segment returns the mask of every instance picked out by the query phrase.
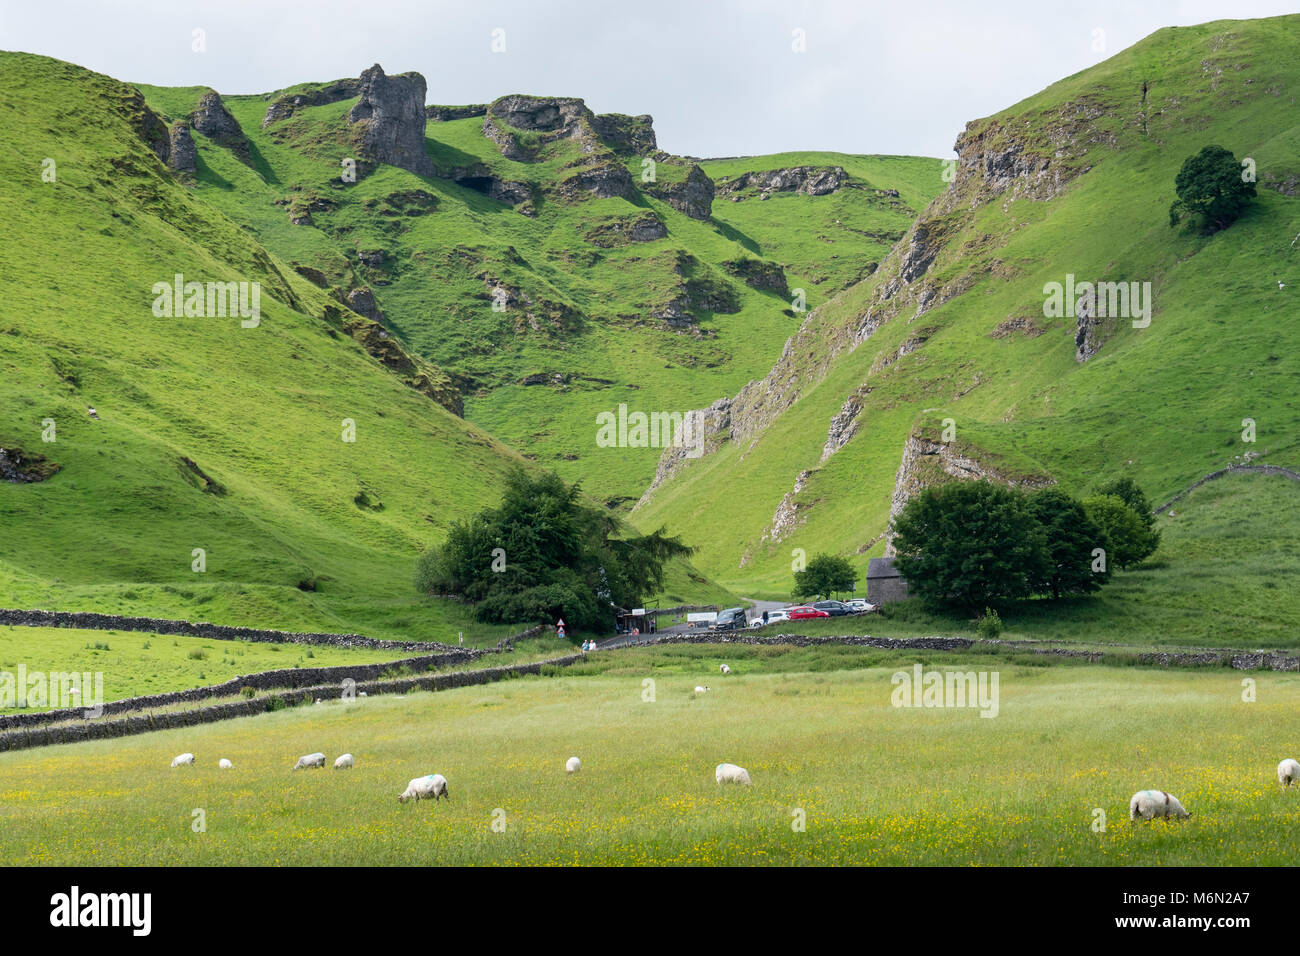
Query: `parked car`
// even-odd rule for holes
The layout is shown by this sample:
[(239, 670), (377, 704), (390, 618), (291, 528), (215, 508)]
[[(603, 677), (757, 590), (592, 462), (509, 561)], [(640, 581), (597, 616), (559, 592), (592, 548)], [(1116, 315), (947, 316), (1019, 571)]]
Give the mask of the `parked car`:
[(874, 612), (879, 610), (879, 606), (871, 603), (863, 599), (852, 599), (845, 602), (852, 612), (856, 614)]
[(828, 616), (842, 616), (851, 614), (852, 612), (848, 605), (839, 601), (829, 600), (813, 603), (814, 608), (827, 612)]
[(790, 620), (789, 609), (776, 609), (768, 612), (767, 624), (771, 624)]
[(797, 606), (789, 609), (789, 620), (799, 620), (819, 618), (825, 618), (831, 616), (828, 612), (812, 606)]
[(747, 626), (745, 608), (737, 607), (720, 611), (711, 629), (720, 631), (743, 629)]

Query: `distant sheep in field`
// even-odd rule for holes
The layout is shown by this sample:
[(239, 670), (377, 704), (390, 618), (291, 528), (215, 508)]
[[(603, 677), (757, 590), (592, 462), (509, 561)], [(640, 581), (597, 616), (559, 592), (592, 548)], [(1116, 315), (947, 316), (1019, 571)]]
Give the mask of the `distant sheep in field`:
[(1161, 790), (1145, 790), (1134, 794), (1130, 801), (1130, 820), (1135, 823), (1138, 818), (1148, 821), (1157, 817), (1169, 817), (1179, 819), (1188, 819), (1191, 814), (1185, 810), (1177, 798)]
[(1277, 773), (1279, 782), (1283, 787), (1287, 787), (1300, 780), (1300, 763), (1293, 759), (1287, 758), (1280, 762), (1277, 768)]
[(195, 759), (193, 753), (184, 753), (174, 757), (171, 763), (171, 767), (190, 765), (194, 763)]
[(354, 765), (353, 754), (347, 753), (336, 758), (333, 765), (335, 769), (351, 769)]
[(581, 767), (581, 762), (579, 758), (575, 756), (568, 758), (566, 765), (566, 772), (571, 774), (580, 771)]
[(293, 768), (295, 771), (300, 769), (311, 768), (323, 768), (326, 760), (325, 754), (318, 752), (317, 753), (301, 756)]
[(233, 764), (229, 759), (223, 758), (219, 760), (219, 769), (233, 769)]
[(729, 665), (725, 664), (720, 665), (720, 673), (724, 675), (730, 674), (731, 670)]
[(750, 777), (746, 769), (730, 763), (723, 763), (718, 765), (715, 771), (715, 779), (718, 784), (727, 783), (734, 783), (746, 785), (751, 785)]
[(413, 779), (408, 783), (406, 790), (399, 796), (399, 802), (405, 803), (410, 800), (433, 799), (437, 800), (442, 797), (449, 799), (447, 780), (440, 774), (433, 774)]
[(697, 685), (694, 690), (695, 693), (698, 694), (704, 693), (709, 691), (711, 689), (707, 686), (701, 686)]

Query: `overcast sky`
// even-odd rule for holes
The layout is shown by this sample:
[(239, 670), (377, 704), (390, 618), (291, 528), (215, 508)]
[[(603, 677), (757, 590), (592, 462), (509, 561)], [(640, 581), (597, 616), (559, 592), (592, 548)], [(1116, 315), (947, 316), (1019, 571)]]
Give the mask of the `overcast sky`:
[[(194, 3), (181, 0), (0, 0), (0, 48), (55, 56), (128, 81), (180, 86), (208, 85), (223, 93), (267, 92), (300, 82), (353, 76), (377, 61), (390, 73), (416, 70), (426, 77), (432, 104), (479, 103), (510, 92), (580, 96), (597, 112), (651, 113), (662, 149), (702, 157), (803, 149), (947, 156), (966, 121), (998, 111), (1062, 78), (1114, 54), (1162, 26), (1296, 13), (1297, 0), (1094, 0), (1090, 2), (939, 0), (496, 0), (310, 0), (220, 0)], [(204, 30), (205, 52), (192, 50), (194, 30)]]

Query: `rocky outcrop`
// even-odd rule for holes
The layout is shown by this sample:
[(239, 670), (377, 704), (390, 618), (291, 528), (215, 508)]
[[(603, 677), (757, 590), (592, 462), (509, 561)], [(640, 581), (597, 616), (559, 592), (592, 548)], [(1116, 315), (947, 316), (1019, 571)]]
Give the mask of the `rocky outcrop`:
[(598, 198), (608, 198), (619, 197), (632, 200), (636, 194), (636, 189), (630, 174), (625, 166), (612, 155), (608, 154), (590, 158), (584, 157), (564, 168), (557, 190), (558, 194), (567, 198), (580, 198), (586, 193)]
[[(732, 399), (723, 397), (705, 409), (693, 411), (687, 414), (695, 416), (700, 433), (700, 441), (692, 444), (706, 454), (716, 450), (728, 437), (731, 426), (731, 415)], [(639, 508), (649, 500), (657, 488), (676, 474), (688, 459), (688, 452), (693, 450), (684, 443), (680, 445), (670, 444), (659, 459), (654, 478), (633, 509)]]
[(772, 522), (760, 539), (760, 544), (770, 542), (774, 544), (783, 541), (795, 530), (799, 523), (800, 504), (797, 500), (798, 495), (803, 491), (809, 478), (814, 474), (814, 470), (804, 470), (798, 474), (792, 491), (785, 495), (775, 511)]
[(169, 146), (167, 164), (174, 171), (183, 175), (192, 175), (197, 167), (197, 151), (193, 141), (188, 123), (179, 120), (169, 128)]
[(353, 311), (375, 322), (380, 323), (384, 322), (384, 316), (376, 301), (372, 289), (363, 286), (349, 291), (345, 297), (346, 304)]
[(608, 147), (621, 154), (648, 157), (658, 152), (656, 136), (651, 115), (630, 116), (621, 114), (601, 114), (593, 117), (592, 126), (597, 135)]
[(192, 128), (214, 142), (232, 151), (245, 163), (250, 162), (250, 147), (247, 138), (238, 122), (228, 110), (217, 91), (209, 90), (202, 97), (189, 118)]
[(862, 408), (862, 395), (856, 392), (843, 403), (840, 410), (831, 420), (826, 441), (818, 463), (823, 463), (842, 447), (856, 434), (858, 427), (857, 418)]
[[(482, 134), (496, 144), (504, 157), (519, 162), (537, 162), (543, 146), (564, 139), (595, 139), (590, 124), (592, 115), (580, 98), (570, 98), (512, 95), (498, 98), (486, 108)], [(516, 131), (534, 134), (523, 141), (516, 135)]]
[(348, 114), (348, 121), (354, 128), (360, 152), (366, 159), (398, 167), (420, 175), (433, 175), (433, 164), (425, 150), (426, 119), (424, 106), (426, 83), (423, 76), (414, 72), (387, 77), (380, 65), (376, 64), (363, 72), (360, 78), (359, 99)]
[(59, 471), (61, 466), (38, 454), (30, 454), (17, 447), (0, 447), (0, 481), (15, 483), (31, 483), (45, 481)]
[(349, 78), (311, 86), (293, 93), (283, 95), (275, 100), (268, 109), (260, 126), (265, 129), (274, 123), (286, 119), (296, 111), (304, 107), (319, 106), (354, 98), (360, 94), (362, 80), (353, 78)]
[(885, 557), (895, 557), (893, 522), (913, 496), (925, 488), (951, 480), (986, 480), (1013, 487), (1036, 489), (1050, 486), (1056, 482), (1049, 476), (1040, 474), (1011, 476), (979, 461), (973, 454), (974, 449), (952, 442), (939, 441), (914, 433), (906, 439), (892, 497), (889, 517), (890, 529), (886, 539)]
[(296, 272), (317, 286), (323, 289), (328, 288), (329, 284), (328, 278), (323, 271), (316, 268), (295, 263), (293, 267)]
[(516, 210), (530, 216), (535, 215), (533, 188), (529, 183), (502, 179), (492, 172), (489, 167), (480, 162), (464, 166), (435, 168), (434, 175), (450, 180), (463, 187), (471, 189), (497, 201), (514, 206)]
[(729, 283), (714, 277), (710, 272), (702, 268), (701, 263), (691, 254), (679, 251), (674, 266), (674, 272), (683, 278), (672, 298), (651, 310), (651, 317), (664, 321), (671, 326), (680, 328), (695, 324), (700, 318), (699, 313), (714, 313), (733, 314), (740, 311), (742, 304), (734, 287)]
[(1077, 362), (1082, 363), (1094, 356), (1101, 346), (1107, 324), (1103, 318), (1098, 316), (1093, 293), (1081, 296), (1076, 305), (1076, 330), (1074, 340), (1076, 353), (1075, 357)]
[(488, 108), (487, 104), (472, 104), (474, 105), (454, 106), (430, 105), (425, 108), (426, 119), (433, 122), (446, 122), (469, 118), (474, 118), (484, 116)]
[(762, 291), (771, 291), (784, 298), (789, 298), (788, 282), (782, 264), (748, 257), (724, 262), (723, 267), (729, 274), (739, 278), (752, 288)]
[(795, 192), (811, 196), (821, 196), (835, 192), (848, 183), (849, 177), (843, 168), (838, 166), (802, 166), (760, 171), (745, 172), (735, 177), (718, 181), (716, 188), (718, 195), (726, 197), (736, 196), (743, 198), (745, 193), (755, 193), (763, 197), (779, 192)]
[[(715, 185), (699, 165), (691, 164), (684, 179), (679, 181), (646, 183), (641, 184), (643, 191), (662, 200), (675, 209), (696, 220), (705, 221), (710, 220), (712, 203), (715, 196)], [(659, 163), (661, 169), (668, 163)]]
[(603, 248), (611, 248), (631, 242), (647, 242), (665, 238), (668, 233), (665, 225), (653, 211), (647, 211), (639, 215), (615, 219), (601, 224), (589, 231), (584, 237), (589, 242)]

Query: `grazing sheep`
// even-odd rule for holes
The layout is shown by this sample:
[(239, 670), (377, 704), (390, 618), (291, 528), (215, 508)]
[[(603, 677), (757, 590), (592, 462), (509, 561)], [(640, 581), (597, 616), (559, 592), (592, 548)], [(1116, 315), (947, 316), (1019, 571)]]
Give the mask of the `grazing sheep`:
[(347, 753), (336, 758), (333, 765), (335, 769), (351, 769), (354, 765), (353, 754)]
[(701, 686), (697, 685), (694, 690), (696, 694), (705, 693), (711, 689), (707, 686)]
[(171, 767), (175, 767), (194, 764), (195, 759), (193, 753), (184, 753), (174, 757), (171, 763)]
[(293, 768), (295, 770), (310, 768), (323, 768), (325, 763), (326, 758), (323, 753), (317, 752), (317, 753), (301, 756)]
[(571, 774), (578, 772), (581, 768), (581, 762), (579, 758), (575, 756), (568, 758), (566, 765), (566, 772)]
[(727, 783), (735, 783), (747, 785), (751, 785), (750, 777), (746, 769), (730, 763), (723, 763), (718, 765), (715, 771), (715, 779), (718, 784)]
[(1300, 763), (1293, 759), (1287, 758), (1280, 762), (1277, 768), (1277, 773), (1280, 784), (1284, 787), (1289, 787), (1291, 784), (1300, 780)]
[(446, 797), (449, 801), (449, 796), (447, 780), (440, 774), (432, 774), (422, 777), (412, 779), (408, 784), (406, 789), (399, 797), (399, 802), (405, 803), (410, 800), (420, 801), (419, 800), (432, 798), (436, 801), (441, 797)]
[(219, 760), (219, 769), (233, 769), (233, 764), (229, 759), (223, 758)]
[(728, 675), (731, 671), (729, 665), (725, 664), (720, 665), (720, 672), (724, 675)]
[(1180, 820), (1188, 818), (1191, 814), (1185, 810), (1177, 798), (1166, 792), (1158, 790), (1145, 790), (1134, 794), (1130, 801), (1130, 821), (1135, 822), (1139, 817), (1148, 821), (1156, 817), (1172, 817)]

